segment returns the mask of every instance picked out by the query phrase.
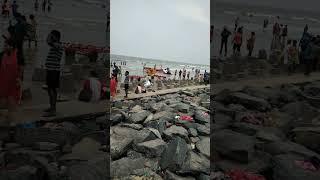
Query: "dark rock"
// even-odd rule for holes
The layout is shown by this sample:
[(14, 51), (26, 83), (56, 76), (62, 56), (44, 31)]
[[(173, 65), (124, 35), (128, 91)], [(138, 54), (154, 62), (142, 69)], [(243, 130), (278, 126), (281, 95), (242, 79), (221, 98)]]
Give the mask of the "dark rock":
[(143, 125), (139, 124), (125, 123), (121, 124), (122, 128), (123, 127), (131, 128), (137, 130), (141, 130), (143, 127)]
[(179, 176), (167, 170), (165, 175), (165, 179), (168, 180), (195, 180), (195, 178), (191, 177), (185, 177)]
[(187, 141), (189, 140), (188, 137), (188, 132), (185, 128), (178, 126), (173, 125), (173, 126), (170, 127), (163, 132), (165, 138), (169, 139), (173, 139), (173, 137), (178, 136), (183, 138)]
[(33, 128), (29, 129), (18, 129), (16, 133), (16, 137), (15, 138), (19, 144), (21, 144), (25, 146), (32, 146), (34, 143), (39, 142), (48, 142), (55, 143), (61, 146), (72, 139), (73, 137), (62, 129), (42, 128)]
[(210, 180), (210, 176), (205, 174), (203, 174), (201, 173), (197, 178), (197, 180)]
[(153, 169), (148, 168), (144, 168), (142, 169), (138, 169), (133, 171), (128, 179), (128, 180), (135, 179), (146, 179), (159, 180), (163, 180), (160, 176), (153, 171), (151, 170)]
[(166, 105), (164, 102), (161, 102), (157, 103), (151, 104), (150, 108), (151, 112), (155, 112), (153, 113), (158, 112), (159, 112), (163, 110), (163, 109), (167, 107), (167, 103)]
[(117, 135), (111, 135), (110, 140), (110, 150), (112, 159), (116, 159), (122, 156), (131, 146), (133, 141), (133, 137), (131, 138), (126, 137)]
[(320, 158), (320, 155), (319, 155), (312, 151), (299, 144), (297, 144), (289, 141), (287, 142), (274, 142), (267, 144), (264, 145), (263, 150), (268, 153), (274, 156), (284, 154), (292, 154), (301, 156), (305, 158), (315, 156)]
[(281, 112), (287, 113), (293, 117), (294, 117), (293, 121), (291, 122), (291, 126), (296, 127), (302, 126), (309, 125), (312, 123), (312, 119), (318, 116), (319, 116), (319, 112), (316, 108), (312, 107), (309, 103), (302, 101), (298, 101), (300, 102), (296, 102), (290, 103), (286, 105), (281, 108)]
[(210, 134), (210, 128), (207, 127), (207, 126), (199, 124), (196, 124), (196, 128), (197, 130), (199, 135), (202, 136), (209, 136)]
[(232, 118), (230, 116), (220, 113), (215, 113), (213, 117), (215, 123), (220, 124), (228, 124), (232, 122)]
[(132, 114), (129, 118), (129, 122), (136, 123), (140, 123), (144, 121), (151, 113), (148, 111), (144, 110), (142, 111), (141, 111), (137, 113)]
[(133, 150), (129, 150), (127, 153), (127, 157), (132, 159), (136, 159), (144, 157), (143, 156), (143, 154), (135, 151)]
[(105, 174), (100, 170), (96, 167), (92, 165), (84, 163), (79, 163), (81, 164), (75, 164), (68, 168), (68, 175), (70, 179), (78, 179), (95, 180), (105, 180), (106, 178)]
[(271, 105), (265, 100), (261, 98), (254, 97), (247, 94), (236, 92), (238, 93), (234, 93), (229, 96), (231, 104), (232, 103), (237, 103), (242, 105), (246, 107), (247, 108), (262, 111), (266, 111), (271, 109)]
[(297, 160), (304, 160), (296, 156), (290, 155), (279, 155), (274, 158), (273, 175), (273, 179), (276, 180), (302, 180), (300, 179), (307, 180), (313, 180), (320, 179), (320, 175), (319, 171), (315, 171), (315, 172), (308, 170), (306, 170), (295, 164), (296, 159)]
[(197, 150), (208, 158), (210, 158), (210, 138), (206, 138), (202, 139), (196, 143), (196, 146)]
[(271, 166), (271, 158), (273, 157), (267, 154), (268, 153), (260, 152), (259, 151), (255, 153), (251, 161), (247, 163), (241, 163), (236, 161), (230, 160), (225, 159), (216, 163), (217, 167), (225, 172), (230, 171), (236, 169), (242, 170), (248, 172), (255, 173), (259, 174), (268, 170)]
[(160, 157), (160, 156), (165, 149), (166, 147), (166, 143), (161, 139), (156, 139), (154, 140), (148, 141), (140, 143), (136, 145), (135, 144), (135, 149), (139, 152), (141, 152), (145, 154), (147, 158), (148, 157)]
[(148, 127), (153, 128), (158, 130), (161, 135), (162, 135), (162, 134), (166, 129), (166, 121), (162, 120), (159, 120), (155, 121), (151, 121), (147, 123), (145, 123), (145, 126)]
[(320, 127), (299, 127), (292, 130), (292, 132), (294, 137), (294, 141), (298, 143), (303, 145), (308, 148), (319, 153), (320, 153)]
[(134, 138), (134, 144), (136, 144), (152, 140), (157, 139), (158, 139), (157, 135), (153, 133), (153, 132), (148, 129), (143, 129), (140, 131), (134, 136), (131, 138)]
[(228, 130), (223, 130), (215, 133), (211, 136), (210, 143), (214, 145), (214, 149), (221, 154), (231, 159), (239, 161), (239, 162), (248, 163), (252, 157), (254, 150), (254, 139), (255, 138), (232, 131)]
[(36, 174), (38, 173), (37, 168), (30, 166), (26, 166), (28, 165), (20, 167), (15, 170), (11, 170), (6, 172), (5, 171), (1, 171), (0, 174), (0, 178), (4, 180), (32, 180), (40, 178), (45, 178), (43, 177), (38, 177), (40, 176)]
[(177, 172), (182, 173), (198, 174), (201, 173), (210, 174), (210, 161), (204, 156), (200, 154), (198, 154), (192, 151), (190, 151), (187, 153), (187, 157), (181, 168), (182, 169)]
[(178, 111), (184, 113), (188, 113), (189, 111), (190, 106), (184, 103), (179, 103), (175, 105), (174, 108)]
[(117, 114), (111, 113), (110, 118), (112, 125), (118, 124), (119, 123), (125, 120), (123, 115), (121, 114)]
[(285, 138), (285, 134), (281, 133), (283, 132), (276, 128), (263, 128), (256, 134), (256, 138), (265, 142), (269, 142), (284, 141), (286, 137)]
[(176, 137), (170, 141), (167, 148), (166, 149), (163, 153), (160, 161), (160, 165), (161, 169), (168, 169), (172, 171), (175, 171), (180, 169), (186, 157), (187, 149), (187, 144), (185, 140), (179, 137)]
[(260, 126), (247, 123), (241, 122), (237, 122), (239, 123), (234, 123), (231, 127), (232, 130), (239, 133), (245, 134), (251, 136), (255, 135), (262, 127)]
[(111, 178), (120, 178), (128, 176), (135, 170), (144, 168), (145, 158), (129, 159), (131, 158), (124, 158), (111, 162), (111, 169), (110, 174), (111, 172)]
[(190, 135), (194, 137), (198, 136), (197, 130), (193, 128), (189, 128), (188, 131)]
[(59, 145), (54, 143), (46, 142), (39, 142), (35, 143), (33, 147), (35, 148), (33, 149), (44, 151), (48, 151), (57, 150), (59, 147)]

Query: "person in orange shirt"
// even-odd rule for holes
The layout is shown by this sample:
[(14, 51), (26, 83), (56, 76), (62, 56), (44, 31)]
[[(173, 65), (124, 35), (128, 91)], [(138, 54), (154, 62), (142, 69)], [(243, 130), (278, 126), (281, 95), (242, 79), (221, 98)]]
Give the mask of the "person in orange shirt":
[(117, 86), (116, 77), (113, 73), (110, 81), (110, 91), (111, 99), (113, 102), (114, 97), (115, 99), (116, 94), (116, 90)]

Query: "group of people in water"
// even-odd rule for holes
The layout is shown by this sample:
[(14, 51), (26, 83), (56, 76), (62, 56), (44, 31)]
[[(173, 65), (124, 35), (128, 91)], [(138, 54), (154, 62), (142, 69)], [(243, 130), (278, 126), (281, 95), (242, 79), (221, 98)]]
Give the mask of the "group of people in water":
[[(298, 64), (305, 64), (305, 74), (309, 75), (312, 70), (316, 70), (319, 62), (318, 62), (320, 55), (320, 36), (313, 36), (309, 31), (308, 25), (305, 26), (302, 36), (300, 40), (289, 38), (289, 34), (288, 25), (278, 23), (281, 17), (277, 17), (272, 29), (273, 37), (271, 45), (271, 53), (276, 53), (281, 61), (280, 63), (284, 64), (288, 66), (288, 73), (290, 74), (294, 73)], [(226, 26), (223, 29), (220, 35), (221, 37), (221, 42), (219, 54), (221, 55), (227, 56), (228, 52), (228, 40), (232, 35), (233, 51), (233, 55), (241, 56), (241, 49), (243, 44), (244, 38), (244, 26), (239, 26), (239, 20), (238, 16), (235, 21), (235, 25), (234, 32), (230, 32)], [(246, 42), (248, 54), (248, 56), (252, 56), (253, 51), (255, 46), (256, 37), (255, 32), (251, 32)], [(211, 25), (210, 34), (210, 41), (212, 45), (214, 29), (214, 25)], [(264, 32), (270, 21), (266, 19), (263, 23), (263, 30)]]

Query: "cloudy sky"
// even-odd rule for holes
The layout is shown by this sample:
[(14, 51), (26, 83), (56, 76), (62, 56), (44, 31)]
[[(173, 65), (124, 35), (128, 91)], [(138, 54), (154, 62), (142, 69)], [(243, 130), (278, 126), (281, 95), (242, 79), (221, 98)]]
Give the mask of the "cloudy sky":
[(110, 39), (112, 54), (116, 54), (167, 60), (201, 64), (209, 64), (210, 54), (209, 46), (210, 14), (210, 0), (111, 0), (111, 30)]
[(318, 11), (319, 9), (320, 1), (318, 0), (213, 0), (211, 1), (228, 2), (243, 3), (247, 4), (260, 5), (264, 5), (274, 7), (286, 8), (290, 9), (301, 10), (307, 10)]

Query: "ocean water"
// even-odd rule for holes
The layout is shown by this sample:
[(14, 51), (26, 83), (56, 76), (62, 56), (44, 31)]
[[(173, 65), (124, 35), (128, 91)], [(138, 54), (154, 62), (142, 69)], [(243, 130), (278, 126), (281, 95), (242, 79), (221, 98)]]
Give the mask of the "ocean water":
[[(200, 69), (200, 73), (204, 73), (204, 71), (210, 72), (210, 65), (193, 64), (170, 61), (162, 60), (158, 60), (143, 58), (132, 57), (126, 56), (110, 54), (110, 63), (116, 62), (116, 65), (122, 66), (121, 67), (123, 75), (125, 71), (129, 71), (131, 76), (132, 75), (144, 75), (143, 68), (144, 64), (146, 64), (146, 67), (154, 67), (155, 64), (158, 68), (160, 68), (162, 64), (162, 68), (169, 68), (173, 75), (168, 78), (173, 78), (175, 70), (179, 71), (184, 69), (182, 68), (186, 68), (187, 72), (190, 72), (190, 77), (193, 77), (195, 73), (193, 69)], [(121, 65), (121, 61), (122, 62), (126, 61), (126, 65)]]

